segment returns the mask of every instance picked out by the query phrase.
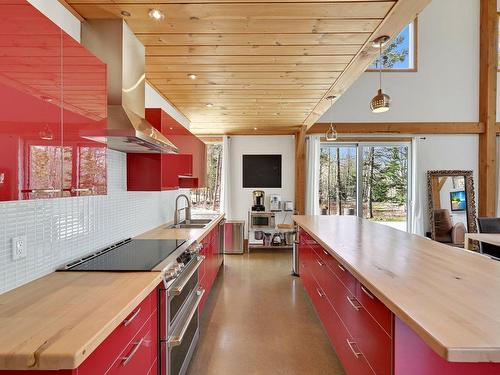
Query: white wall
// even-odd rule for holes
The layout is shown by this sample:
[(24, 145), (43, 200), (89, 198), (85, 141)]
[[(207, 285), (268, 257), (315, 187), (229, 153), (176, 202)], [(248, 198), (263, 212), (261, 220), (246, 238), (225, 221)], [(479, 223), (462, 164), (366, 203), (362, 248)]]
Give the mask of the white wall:
[[(277, 194), (281, 195), (282, 201), (289, 200), (294, 201), (295, 187), (295, 143), (294, 136), (230, 136), (230, 143), (229, 157), (230, 159), (229, 174), (231, 190), (229, 200), (230, 200), (228, 218), (236, 220), (247, 220), (247, 214), (253, 203), (252, 198), (252, 192), (255, 190), (264, 190), (266, 194), (266, 205), (268, 209), (269, 198), (269, 194)], [(243, 188), (242, 183), (242, 154), (282, 154), (282, 188), (263, 189)], [(277, 221), (281, 218), (277, 216)]]
[(324, 122), (332, 120), (342, 122), (465, 121), (478, 121), (479, 34), (479, 0), (433, 0), (418, 18), (418, 71), (413, 73), (385, 73), (383, 77), (383, 88), (392, 98), (392, 107), (389, 112), (382, 114), (373, 114), (369, 109), (369, 103), (378, 88), (378, 74), (371, 72), (364, 73), (354, 84), (319, 121)]
[(426, 135), (418, 136), (416, 141), (417, 145), (415, 165), (418, 167), (414, 172), (416, 179), (416, 189), (414, 192), (414, 199), (416, 203), (414, 211), (414, 218), (417, 222), (418, 234), (424, 234), (429, 228), (427, 206), (427, 180), (426, 173), (430, 170), (473, 170), (476, 200), (477, 201), (478, 153), (478, 135), (433, 135)]

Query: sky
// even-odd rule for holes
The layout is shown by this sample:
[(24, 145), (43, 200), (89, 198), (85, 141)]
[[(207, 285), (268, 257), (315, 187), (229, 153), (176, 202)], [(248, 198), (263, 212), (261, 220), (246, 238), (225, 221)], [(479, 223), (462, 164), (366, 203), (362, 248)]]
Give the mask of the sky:
[[(410, 35), (410, 25), (409, 25), (404, 28), (399, 35), (404, 37), (404, 39), (402, 43), (398, 45), (396, 50), (399, 51), (406, 49), (411, 50), (409, 49)], [(395, 63), (393, 69), (408, 69), (409, 67), (409, 60), (408, 55), (404, 62), (399, 62)], [(370, 69), (377, 69), (377, 68), (374, 63), (370, 67)]]

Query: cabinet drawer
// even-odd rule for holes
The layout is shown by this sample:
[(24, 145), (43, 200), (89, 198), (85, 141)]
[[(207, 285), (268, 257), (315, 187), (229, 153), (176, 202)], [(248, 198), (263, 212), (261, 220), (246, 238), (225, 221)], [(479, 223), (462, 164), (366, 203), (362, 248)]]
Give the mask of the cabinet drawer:
[(343, 284), (353, 295), (356, 291), (356, 285), (357, 281), (351, 273), (332, 256), (329, 261), (329, 266)]
[(374, 373), (369, 365), (367, 360), (360, 351), (356, 343), (345, 326), (338, 314), (329, 302), (324, 291), (316, 282), (315, 278), (310, 276), (306, 284), (309, 296), (324, 327), (328, 336), (338, 355), (346, 371), (350, 375), (369, 375)]
[(156, 316), (154, 313), (121, 353), (107, 373), (105, 375), (124, 375), (147, 374), (151, 367), (157, 359), (158, 343), (158, 333)]
[(129, 343), (137, 334), (151, 315), (155, 318), (157, 309), (157, 291), (156, 289), (147, 296), (132, 312), (101, 344), (82, 364), (79, 368), (79, 374), (85, 375), (104, 374), (111, 366), (116, 359)]
[(393, 315), (391, 311), (376, 297), (365, 287), (358, 281), (355, 295), (361, 304), (366, 310), (384, 330), (386, 333), (392, 337), (392, 319)]
[(359, 350), (373, 369), (377, 375), (390, 375), (392, 363), (392, 342), (390, 337), (358, 301), (354, 295), (349, 292), (346, 288), (338, 288), (335, 297), (335, 301), (333, 305), (354, 341), (355, 341)]

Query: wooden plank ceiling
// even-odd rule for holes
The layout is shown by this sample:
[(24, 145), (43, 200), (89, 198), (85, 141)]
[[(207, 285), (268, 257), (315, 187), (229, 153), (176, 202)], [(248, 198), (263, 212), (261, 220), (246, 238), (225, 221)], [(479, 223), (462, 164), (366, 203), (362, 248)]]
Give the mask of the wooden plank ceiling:
[[(148, 1), (144, 0), (66, 0), (85, 19), (122, 17), (122, 11), (130, 12), (130, 16), (124, 18), (146, 47), (146, 79), (191, 120), (193, 131), (200, 134), (293, 133), (302, 125), (311, 126), (329, 106), (325, 98), (329, 93), (342, 94), (366, 68), (378, 52), (370, 46), (370, 41), (381, 32), (394, 36), (413, 18), (429, 0), (351, 0), (329, 1), (289, 0), (285, 1), (243, 0)], [(147, 15), (151, 8), (161, 9), (165, 15), (164, 21), (154, 21)], [(187, 74), (196, 74), (197, 79), (191, 80)]]

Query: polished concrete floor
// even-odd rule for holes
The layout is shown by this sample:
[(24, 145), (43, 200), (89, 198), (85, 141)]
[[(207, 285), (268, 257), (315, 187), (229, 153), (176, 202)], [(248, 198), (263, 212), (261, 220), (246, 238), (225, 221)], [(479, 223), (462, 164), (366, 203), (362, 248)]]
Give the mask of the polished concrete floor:
[(304, 290), (301, 280), (290, 275), (290, 252), (275, 251), (271, 252), (254, 252), (250, 254), (225, 256), (225, 263), (219, 274), (202, 316), (200, 341), (187, 373), (191, 375), (296, 375), (340, 375), (344, 373), (339, 361)]

